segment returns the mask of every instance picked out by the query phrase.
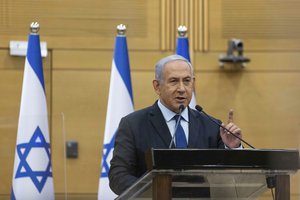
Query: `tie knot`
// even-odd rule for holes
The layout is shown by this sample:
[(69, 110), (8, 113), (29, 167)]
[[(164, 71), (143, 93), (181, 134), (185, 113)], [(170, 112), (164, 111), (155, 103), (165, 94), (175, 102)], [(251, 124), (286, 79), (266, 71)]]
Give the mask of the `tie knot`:
[(174, 115), (173, 119), (176, 121), (178, 120), (179, 116), (180, 115)]
[[(177, 121), (180, 115), (176, 114), (173, 118), (176, 122)], [(181, 116), (181, 118), (182, 118), (182, 117)]]

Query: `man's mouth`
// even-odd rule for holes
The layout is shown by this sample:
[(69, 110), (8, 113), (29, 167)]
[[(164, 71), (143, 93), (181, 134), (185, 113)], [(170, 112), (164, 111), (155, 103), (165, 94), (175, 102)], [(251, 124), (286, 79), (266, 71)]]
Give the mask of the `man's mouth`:
[(180, 102), (183, 102), (187, 99), (184, 97), (176, 97), (176, 100)]

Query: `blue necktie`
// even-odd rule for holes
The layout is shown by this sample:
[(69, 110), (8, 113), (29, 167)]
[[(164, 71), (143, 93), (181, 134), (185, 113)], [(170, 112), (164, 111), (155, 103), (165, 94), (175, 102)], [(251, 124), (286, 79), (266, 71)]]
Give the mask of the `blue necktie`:
[[(181, 123), (179, 121), (177, 129), (175, 133), (176, 144), (176, 148), (187, 148), (187, 142), (186, 138), (185, 133), (182, 126), (181, 127)], [(179, 115), (175, 115), (174, 118), (175, 122), (177, 123), (177, 122)], [(182, 119), (181, 117), (180, 120)]]

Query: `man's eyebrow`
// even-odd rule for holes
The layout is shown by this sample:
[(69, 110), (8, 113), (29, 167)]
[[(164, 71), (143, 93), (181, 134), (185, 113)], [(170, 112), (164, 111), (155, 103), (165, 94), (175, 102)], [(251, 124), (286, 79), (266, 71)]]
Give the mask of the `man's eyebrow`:
[(172, 79), (181, 79), (179, 77), (175, 77), (173, 76), (168, 78), (169, 80)]
[(173, 76), (168, 78), (168, 80), (173, 79), (183, 79), (192, 78), (192, 76), (188, 75), (190, 76), (186, 76), (181, 78), (182, 77), (177, 77)]

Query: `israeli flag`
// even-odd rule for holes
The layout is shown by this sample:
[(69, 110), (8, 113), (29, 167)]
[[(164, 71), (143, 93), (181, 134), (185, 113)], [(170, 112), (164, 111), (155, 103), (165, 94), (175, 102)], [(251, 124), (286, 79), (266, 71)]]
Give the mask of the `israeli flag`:
[(50, 200), (54, 199), (54, 192), (51, 159), (48, 120), (46, 98), (45, 94), (43, 70), (39, 35), (33, 33), (29, 35), (27, 53), (25, 64), (20, 110), (16, 146), (15, 153), (14, 168), (12, 182), (11, 200), (42, 200)]
[(129, 62), (127, 46), (126, 37), (125, 35), (117, 35), (116, 40), (114, 54), (114, 58), (112, 62), (111, 76), (107, 110), (105, 129), (104, 138), (103, 151), (102, 164), (102, 168), (99, 186), (98, 196), (98, 200), (109, 200), (113, 199), (117, 197), (111, 190), (109, 186), (108, 173), (112, 156), (114, 146), (115, 134), (119, 124), (121, 118), (134, 111), (132, 88)]
[[(189, 42), (187, 37), (185, 36), (179, 36), (177, 39), (176, 54), (179, 55), (183, 56), (185, 58), (190, 62), (189, 47)], [(197, 105), (195, 93), (195, 88), (192, 94), (192, 98), (191, 101), (189, 105), (190, 108), (195, 109), (196, 104)]]

